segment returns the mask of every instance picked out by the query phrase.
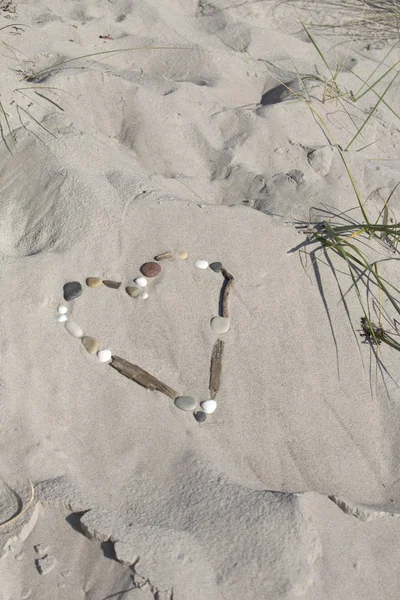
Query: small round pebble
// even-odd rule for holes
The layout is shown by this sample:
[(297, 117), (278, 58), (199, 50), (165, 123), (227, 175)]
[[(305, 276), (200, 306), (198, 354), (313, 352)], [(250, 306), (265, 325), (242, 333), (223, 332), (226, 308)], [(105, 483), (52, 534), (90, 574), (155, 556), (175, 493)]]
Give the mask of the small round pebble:
[(134, 298), (139, 296), (140, 292), (140, 288), (135, 286), (127, 286), (126, 289), (127, 294), (131, 297)]
[(57, 321), (63, 323), (61, 322), (66, 322), (68, 320), (68, 316), (65, 314), (60, 314), (59, 316), (58, 314)]
[(216, 410), (217, 406), (217, 402), (214, 400), (210, 399), (202, 402), (200, 404), (201, 407), (206, 414), (211, 414)]
[(212, 270), (217, 273), (218, 273), (221, 271), (222, 267), (222, 263), (220, 262), (214, 262), (209, 265)]
[(97, 352), (97, 356), (99, 361), (103, 363), (109, 362), (112, 358), (112, 355), (111, 350), (107, 349), (102, 349)]
[(103, 280), (99, 278), (94, 277), (90, 277), (86, 279), (86, 282), (87, 286), (92, 288), (96, 288), (102, 285), (103, 284)]
[(139, 277), (134, 280), (137, 285), (141, 287), (146, 287), (148, 282), (146, 281), (148, 280), (144, 277)]
[(143, 292), (141, 297), (145, 300), (146, 299), (150, 296), (149, 295), (147, 292)]
[(63, 315), (64, 315), (68, 312), (68, 308), (64, 305), (59, 305), (57, 309), (58, 314)]
[(143, 275), (148, 278), (152, 278), (158, 276), (161, 272), (162, 268), (161, 265), (155, 262), (146, 262), (148, 263), (144, 263), (141, 267), (140, 270)]
[(221, 316), (217, 316), (212, 318), (210, 324), (213, 331), (218, 334), (222, 334), (228, 332), (230, 328), (230, 322), (229, 318), (226, 318)]
[(195, 409), (197, 404), (196, 400), (192, 397), (188, 396), (181, 396), (176, 398), (174, 402), (176, 407), (182, 410), (191, 412)]
[(63, 287), (63, 291), (65, 301), (70, 301), (79, 297), (82, 293), (82, 287), (80, 283), (75, 281), (73, 282), (66, 283)]
[(202, 411), (198, 411), (194, 413), (194, 416), (197, 422), (201, 423), (205, 421), (206, 419), (206, 413)]
[(84, 336), (81, 340), (82, 343), (87, 352), (92, 355), (96, 354), (100, 347), (100, 341), (92, 337), (88, 336)]
[(198, 259), (195, 262), (195, 266), (201, 269), (207, 269), (209, 265), (209, 264), (206, 260)]
[(186, 251), (179, 251), (177, 254), (178, 258), (180, 258), (182, 260), (186, 260), (188, 256), (188, 252)]
[(80, 338), (83, 336), (83, 332), (79, 325), (73, 321), (67, 321), (65, 325), (65, 328), (70, 335), (76, 338)]

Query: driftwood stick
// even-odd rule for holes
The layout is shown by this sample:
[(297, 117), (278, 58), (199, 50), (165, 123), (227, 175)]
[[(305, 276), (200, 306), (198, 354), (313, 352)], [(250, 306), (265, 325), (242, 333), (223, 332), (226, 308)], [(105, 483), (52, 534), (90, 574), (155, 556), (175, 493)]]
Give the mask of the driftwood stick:
[(229, 315), (228, 303), (229, 295), (231, 290), (234, 282), (234, 278), (227, 270), (222, 267), (221, 272), (225, 279), (222, 300), (222, 316), (228, 319)]
[(165, 384), (149, 373), (138, 366), (131, 363), (117, 356), (112, 356), (112, 362), (108, 364), (120, 373), (144, 387), (153, 391), (158, 391), (166, 395), (174, 400), (178, 396), (177, 392)]
[(210, 392), (210, 398), (214, 399), (220, 387), (221, 372), (222, 364), (222, 358), (224, 343), (222, 340), (218, 339), (215, 343), (213, 349), (211, 359), (209, 388)]

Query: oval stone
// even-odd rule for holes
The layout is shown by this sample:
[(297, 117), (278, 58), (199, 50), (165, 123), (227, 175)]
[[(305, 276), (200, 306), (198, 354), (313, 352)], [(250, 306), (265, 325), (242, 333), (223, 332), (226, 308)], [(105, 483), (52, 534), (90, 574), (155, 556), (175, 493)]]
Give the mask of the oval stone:
[(206, 414), (202, 411), (198, 411), (194, 413), (194, 418), (195, 416), (196, 421), (200, 423), (205, 421), (206, 419)]
[(83, 336), (83, 332), (79, 325), (73, 321), (68, 320), (70, 321), (66, 321), (65, 328), (70, 335), (76, 338), (80, 338)]
[(94, 277), (90, 277), (86, 279), (86, 282), (87, 286), (92, 288), (96, 288), (102, 285), (103, 284), (103, 280), (99, 278)]
[(131, 297), (134, 298), (139, 296), (140, 292), (140, 288), (139, 288), (135, 286), (127, 286), (126, 289), (127, 294)]
[(217, 403), (215, 400), (209, 399), (211, 400), (207, 400), (200, 403), (201, 408), (203, 409), (204, 413), (209, 414), (213, 413), (216, 409), (217, 407)]
[(148, 282), (146, 281), (148, 280), (144, 277), (139, 277), (134, 280), (137, 285), (141, 287), (146, 287)]
[(173, 259), (174, 255), (175, 254), (171, 251), (167, 251), (154, 257), (155, 260), (157, 261), (168, 260)]
[(82, 287), (80, 283), (75, 281), (73, 282), (69, 282), (64, 285), (63, 288), (64, 299), (67, 301), (71, 301), (72, 300), (79, 297), (82, 293)]
[(67, 314), (60, 314), (59, 316), (58, 314), (57, 321), (60, 322), (65, 322), (69, 319), (68, 318)]
[(196, 400), (192, 397), (188, 396), (181, 396), (176, 398), (174, 402), (176, 407), (182, 410), (191, 412), (195, 409), (197, 404)]
[(68, 312), (68, 308), (66, 306), (62, 305), (59, 305), (57, 309), (58, 314), (63, 315), (64, 315)]
[(112, 355), (111, 350), (107, 349), (102, 349), (97, 352), (97, 356), (100, 362), (105, 363), (111, 361), (112, 357)]
[(148, 278), (152, 278), (158, 276), (161, 272), (162, 269), (160, 264), (159, 264), (155, 262), (147, 262), (142, 265), (140, 269), (142, 274), (146, 277)]
[(195, 266), (201, 269), (207, 269), (209, 265), (209, 264), (206, 260), (198, 259), (195, 262)]
[(121, 287), (121, 282), (117, 282), (112, 280), (103, 280), (103, 284), (107, 287), (111, 288), (112, 289), (119, 289), (120, 285)]
[(92, 355), (97, 353), (100, 347), (100, 342), (96, 339), (92, 337), (88, 336), (84, 336), (81, 340), (84, 347), (88, 353)]
[(186, 251), (179, 251), (177, 254), (178, 257), (182, 260), (186, 260), (188, 256), (188, 252)]
[(218, 334), (223, 334), (229, 331), (230, 327), (230, 322), (229, 318), (226, 318), (221, 316), (217, 316), (212, 318), (210, 324), (213, 331)]

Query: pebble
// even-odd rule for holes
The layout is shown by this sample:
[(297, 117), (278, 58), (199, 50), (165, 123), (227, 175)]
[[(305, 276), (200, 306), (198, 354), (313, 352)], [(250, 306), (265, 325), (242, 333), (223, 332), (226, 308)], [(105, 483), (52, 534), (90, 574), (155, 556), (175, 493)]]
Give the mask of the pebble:
[(121, 287), (121, 282), (118, 282), (110, 280), (103, 280), (103, 284), (108, 287), (114, 289), (119, 289), (120, 285)]
[(211, 414), (216, 410), (217, 406), (217, 402), (214, 400), (210, 399), (202, 402), (200, 404), (201, 407), (206, 414)]
[(92, 288), (96, 288), (102, 285), (103, 284), (103, 280), (99, 278), (94, 277), (90, 277), (86, 279), (86, 282), (87, 286)]
[(68, 332), (71, 335), (76, 338), (80, 338), (83, 336), (83, 332), (79, 325), (73, 321), (67, 321), (65, 325), (65, 328)]
[(198, 411), (194, 413), (194, 418), (195, 416), (196, 421), (200, 423), (205, 421), (206, 420), (206, 416), (205, 412), (201, 411)]
[(142, 265), (140, 269), (143, 275), (148, 278), (152, 278), (158, 276), (161, 272), (162, 268), (160, 267), (162, 266), (155, 262), (147, 262)]
[(127, 286), (126, 289), (127, 294), (131, 297), (133, 298), (139, 296), (140, 292), (140, 288), (139, 288), (135, 286)]
[(220, 316), (217, 316), (212, 318), (210, 324), (211, 324), (211, 328), (215, 333), (220, 334), (226, 333), (229, 331), (230, 327), (230, 322), (229, 318), (224, 317)]
[(63, 287), (64, 298), (66, 301), (70, 301), (74, 299), (79, 297), (82, 293), (82, 287), (80, 283), (75, 281), (74, 282), (70, 282), (65, 284)]
[(66, 322), (68, 320), (68, 316), (65, 314), (60, 314), (62, 315), (58, 315), (57, 320), (57, 321), (63, 323), (61, 322)]
[(92, 337), (88, 336), (84, 336), (81, 340), (84, 347), (88, 353), (92, 355), (97, 353), (100, 347), (100, 341)]
[(182, 260), (186, 260), (188, 256), (188, 252), (186, 251), (179, 251), (177, 254), (178, 257)]
[(191, 412), (195, 409), (197, 404), (196, 400), (192, 397), (188, 396), (181, 396), (176, 398), (174, 402), (176, 407), (182, 410)]
[(146, 287), (148, 282), (146, 281), (148, 280), (144, 277), (139, 277), (135, 279), (134, 282), (141, 287)]
[(209, 265), (209, 264), (206, 260), (198, 259), (195, 262), (195, 266), (201, 269), (207, 269)]
[(149, 295), (147, 292), (143, 292), (141, 297), (145, 300), (146, 299), (150, 296)]
[(112, 355), (111, 350), (107, 349), (102, 349), (97, 352), (97, 356), (100, 362), (104, 363), (108, 362), (112, 359)]
[(68, 308), (66, 306), (62, 305), (59, 305), (57, 309), (58, 314), (63, 315), (67, 313), (68, 312)]
[(221, 271), (222, 267), (222, 263), (220, 262), (214, 262), (209, 265), (212, 270), (217, 273), (219, 273)]
[(173, 259), (174, 255), (175, 254), (171, 251), (167, 251), (154, 257), (156, 261), (160, 261), (164, 260)]

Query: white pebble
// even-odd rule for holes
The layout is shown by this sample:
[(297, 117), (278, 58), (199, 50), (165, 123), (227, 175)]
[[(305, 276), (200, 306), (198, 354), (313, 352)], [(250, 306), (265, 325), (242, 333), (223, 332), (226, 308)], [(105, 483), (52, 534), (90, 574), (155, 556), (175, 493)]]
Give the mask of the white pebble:
[(209, 265), (209, 264), (206, 260), (198, 259), (195, 262), (195, 266), (201, 269), (207, 269)]
[(140, 286), (141, 287), (146, 287), (148, 282), (147, 283), (147, 279), (144, 277), (139, 277), (134, 280), (136, 284)]
[(110, 361), (112, 357), (112, 355), (111, 350), (107, 349), (102, 349), (97, 352), (97, 356), (100, 362), (105, 363)]
[(60, 314), (59, 316), (58, 314), (57, 321), (63, 323), (61, 322), (66, 322), (68, 320), (68, 316), (65, 314)]
[(143, 292), (141, 297), (143, 298), (141, 299), (146, 299), (150, 296), (149, 295), (147, 292)]
[(217, 402), (214, 400), (210, 399), (202, 402), (200, 404), (201, 407), (206, 414), (210, 414), (214, 412), (216, 410), (217, 406)]
[(71, 335), (76, 338), (80, 338), (83, 336), (83, 332), (79, 325), (76, 323), (72, 321), (67, 321), (65, 325), (65, 328), (68, 332)]
[(59, 305), (57, 309), (58, 314), (63, 315), (65, 315), (68, 311), (68, 310), (67, 306), (63, 305)]

